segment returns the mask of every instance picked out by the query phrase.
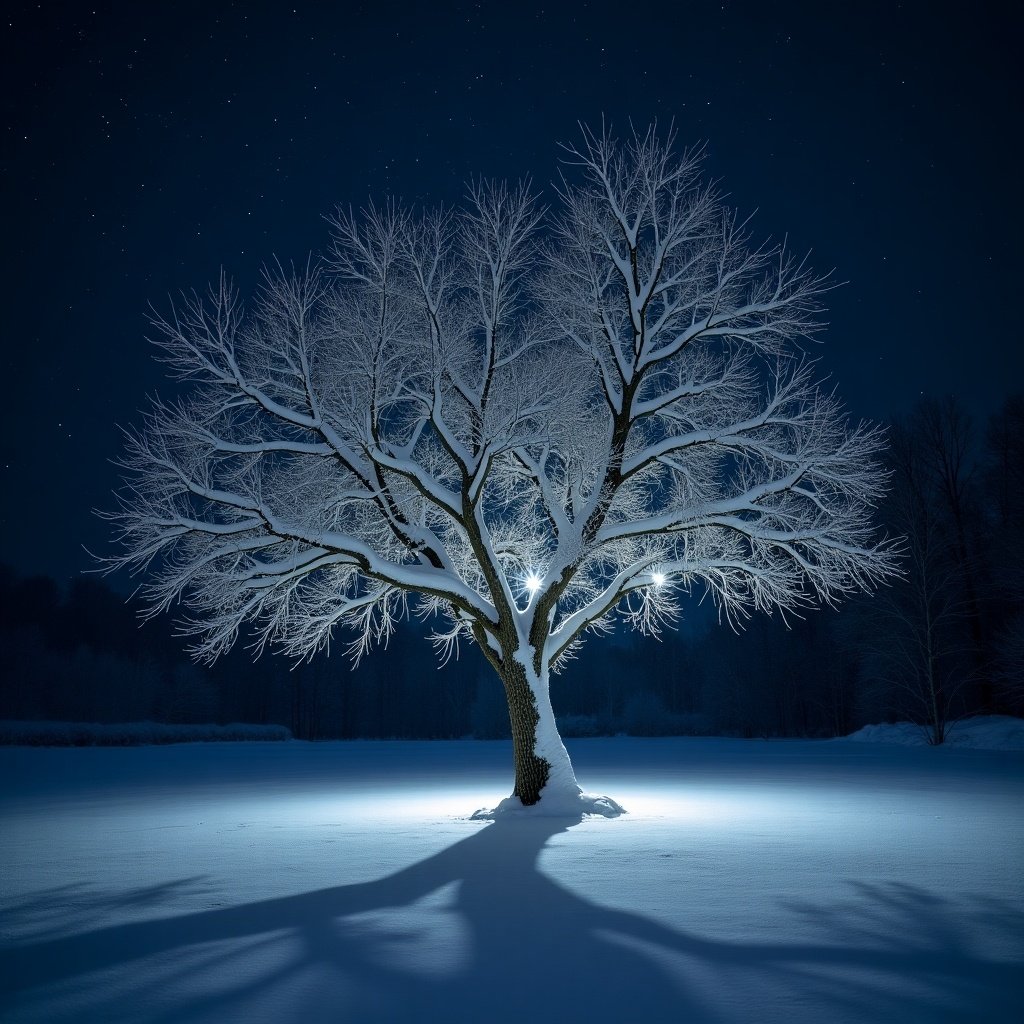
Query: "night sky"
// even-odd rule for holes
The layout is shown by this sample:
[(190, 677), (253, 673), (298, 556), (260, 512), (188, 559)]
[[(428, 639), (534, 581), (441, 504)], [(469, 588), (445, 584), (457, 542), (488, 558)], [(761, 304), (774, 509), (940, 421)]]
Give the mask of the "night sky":
[(300, 261), (327, 241), (326, 212), (392, 193), (414, 202), (457, 202), (470, 175), (531, 179), (545, 191), (558, 170), (558, 141), (576, 137), (576, 121), (676, 125), (684, 143), (707, 142), (708, 167), (742, 211), (758, 210), (757, 234), (788, 239), (846, 285), (830, 296), (830, 328), (817, 352), (855, 414), (879, 418), (907, 412), (920, 395), (955, 394), (980, 421), (1024, 382), (1021, 337), (1020, 75), (1011, 65), (1021, 46), (1022, 4), (900, 4), (626, 3), (408, 5), (167, 3), (14, 5), (5, 18), (3, 179), (8, 267), (4, 280), (0, 562), (65, 579), (92, 564), (82, 546), (104, 551), (108, 530), (89, 510), (112, 505), (121, 424), (137, 421), (147, 393), (171, 391), (144, 338), (148, 304), (166, 311), (170, 293), (205, 286), (222, 264), (247, 292), (269, 257)]

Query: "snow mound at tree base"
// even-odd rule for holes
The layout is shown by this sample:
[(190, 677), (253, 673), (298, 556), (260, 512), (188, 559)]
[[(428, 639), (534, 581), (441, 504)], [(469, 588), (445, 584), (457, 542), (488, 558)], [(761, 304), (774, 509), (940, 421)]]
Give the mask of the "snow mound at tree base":
[(578, 820), (587, 815), (599, 815), (609, 818), (618, 817), (627, 811), (611, 797), (581, 793), (550, 794), (542, 792), (541, 800), (533, 806), (524, 806), (517, 796), (509, 796), (493, 808), (483, 808), (476, 811), (470, 816), (471, 820), (504, 820), (516, 818), (556, 817)]
[[(1009, 716), (991, 715), (964, 719), (950, 724), (944, 745), (949, 747), (995, 750), (1024, 750), (1024, 719)], [(907, 722), (899, 723), (868, 725), (843, 739), (850, 741), (884, 743), (908, 746), (918, 746), (929, 745), (926, 727)]]

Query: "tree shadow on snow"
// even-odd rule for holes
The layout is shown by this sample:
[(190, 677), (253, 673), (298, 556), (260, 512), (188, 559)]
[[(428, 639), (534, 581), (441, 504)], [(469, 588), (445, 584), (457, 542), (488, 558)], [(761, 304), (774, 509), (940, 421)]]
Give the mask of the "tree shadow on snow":
[[(546, 841), (576, 822), (529, 818), (494, 823), (425, 860), (375, 881), (335, 887), (253, 903), (101, 928), (62, 938), (44, 938), (0, 951), (0, 975), (18, 1013), (35, 1020), (54, 992), (69, 994), (64, 1017), (59, 1002), (46, 1011), (48, 1020), (145, 1020), (154, 1024), (255, 1020), (319, 1022), (480, 1021), (537, 1024), (549, 1021), (687, 1021), (691, 1024), (741, 1019), (745, 993), (756, 1016), (760, 992), (783, 993), (794, 1006), (821, 1005), (824, 1019), (923, 1020), (1002, 1019), (1002, 994), (1012, 994), (1014, 967), (975, 957), (957, 927), (960, 908), (913, 886), (865, 888), (831, 908), (790, 902), (787, 913), (806, 922), (801, 942), (724, 942), (671, 928), (638, 913), (597, 905), (548, 878), (537, 866)], [(1019, 929), (1020, 916), (995, 900), (977, 910), (990, 928)], [(710, 894), (681, 897), (696, 906), (714, 899)], [(807, 930), (821, 929), (821, 942), (806, 942)], [(109, 908), (140, 902), (115, 896)]]

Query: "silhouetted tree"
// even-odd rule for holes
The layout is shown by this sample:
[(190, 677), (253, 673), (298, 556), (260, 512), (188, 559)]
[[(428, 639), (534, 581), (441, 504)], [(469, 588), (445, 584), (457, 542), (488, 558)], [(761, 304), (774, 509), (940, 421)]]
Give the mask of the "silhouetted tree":
[(989, 538), (987, 563), (992, 585), (990, 635), (994, 638), (993, 659), (993, 674), (999, 702), (1002, 708), (1020, 714), (1024, 709), (1024, 395), (1013, 395), (992, 418), (986, 436), (985, 490), (994, 502), (992, 530)]
[(931, 744), (943, 743), (950, 718), (981, 656), (976, 642), (978, 607), (975, 574), (967, 565), (968, 552), (964, 511), (969, 500), (971, 475), (966, 466), (966, 426), (953, 405), (922, 404), (907, 422), (892, 426), (890, 455), (894, 482), (886, 503), (887, 524), (905, 537), (905, 577), (874, 601), (874, 628), (869, 642), (875, 668), (892, 690), (895, 710), (925, 724)]

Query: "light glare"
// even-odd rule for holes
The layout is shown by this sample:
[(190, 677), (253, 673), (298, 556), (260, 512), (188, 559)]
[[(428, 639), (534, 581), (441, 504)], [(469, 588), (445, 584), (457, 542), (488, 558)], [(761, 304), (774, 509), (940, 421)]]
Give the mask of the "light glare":
[(535, 594), (541, 587), (543, 581), (534, 573), (530, 573), (525, 580), (525, 585), (531, 595)]
[(652, 581), (656, 587), (660, 587), (664, 585), (666, 581), (666, 577), (663, 573), (655, 572), (652, 575)]

